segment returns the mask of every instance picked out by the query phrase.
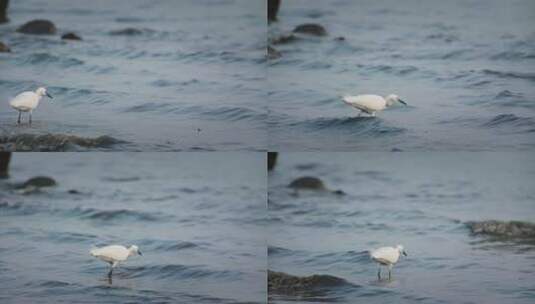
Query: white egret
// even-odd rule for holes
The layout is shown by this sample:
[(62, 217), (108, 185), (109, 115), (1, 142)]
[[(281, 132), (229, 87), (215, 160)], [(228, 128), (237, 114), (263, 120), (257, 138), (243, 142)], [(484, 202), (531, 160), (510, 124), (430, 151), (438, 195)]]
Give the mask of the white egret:
[(382, 247), (371, 251), (370, 256), (373, 260), (379, 264), (378, 269), (378, 279), (381, 280), (381, 266), (387, 266), (389, 270), (389, 281), (391, 278), (391, 271), (394, 264), (396, 264), (401, 254), (408, 256), (402, 245), (398, 245), (395, 247)]
[(10, 105), (19, 112), (18, 121), (17, 121), (19, 125), (21, 122), (21, 112), (29, 112), (29, 123), (31, 126), (32, 118), (32, 113), (34, 109), (38, 106), (40, 99), (44, 96), (52, 97), (47, 91), (45, 87), (40, 87), (34, 92), (30, 91), (26, 91), (17, 95), (17, 96), (10, 101)]
[(391, 94), (384, 98), (378, 95), (359, 95), (353, 96), (347, 95), (342, 97), (342, 100), (347, 104), (361, 111), (359, 114), (359, 116), (364, 112), (375, 116), (375, 112), (384, 110), (386, 108), (392, 106), (396, 102), (403, 103), (401, 104), (407, 105), (405, 101), (401, 100), (396, 94)]
[(110, 245), (107, 246), (90, 250), (90, 254), (95, 257), (99, 258), (101, 260), (110, 264), (110, 270), (107, 277), (111, 277), (113, 269), (121, 262), (126, 261), (129, 256), (134, 255), (142, 255), (137, 245), (133, 245), (128, 248), (124, 246), (120, 245)]

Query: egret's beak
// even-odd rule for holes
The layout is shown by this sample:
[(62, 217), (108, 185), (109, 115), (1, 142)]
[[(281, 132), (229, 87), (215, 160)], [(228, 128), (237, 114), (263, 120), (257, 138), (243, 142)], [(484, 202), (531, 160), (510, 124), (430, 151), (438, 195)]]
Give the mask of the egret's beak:
[(52, 99), (54, 98), (47, 92), (46, 91), (46, 96)]
[(138, 253), (141, 257), (143, 255), (141, 251), (138, 250)]
[(407, 255), (406, 251), (404, 251), (401, 253), (405, 256), (407, 256)]
[(407, 103), (404, 101), (400, 99), (398, 99), (398, 101), (406, 106), (407, 106)]

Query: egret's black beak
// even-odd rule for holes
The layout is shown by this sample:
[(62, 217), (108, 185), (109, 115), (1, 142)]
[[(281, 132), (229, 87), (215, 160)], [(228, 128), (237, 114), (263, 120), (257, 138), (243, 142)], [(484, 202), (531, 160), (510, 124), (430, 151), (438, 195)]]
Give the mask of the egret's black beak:
[(143, 255), (141, 251), (138, 250), (138, 253), (141, 257)]
[(53, 98), (47, 91), (46, 93), (47, 97), (51, 98), (52, 100)]
[(400, 99), (398, 99), (398, 101), (406, 106), (407, 106), (407, 103), (404, 101)]
[(407, 256), (407, 253), (404, 251), (402, 252), (404, 256)]

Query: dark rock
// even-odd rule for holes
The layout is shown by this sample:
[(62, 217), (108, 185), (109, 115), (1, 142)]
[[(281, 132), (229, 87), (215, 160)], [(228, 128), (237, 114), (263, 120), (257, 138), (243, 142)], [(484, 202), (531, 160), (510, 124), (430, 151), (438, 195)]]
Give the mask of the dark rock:
[(0, 152), (0, 179), (4, 179), (9, 177), (8, 170), (9, 172), (9, 165), (11, 157), (11, 152)]
[(46, 20), (33, 20), (31, 21), (26, 23), (17, 29), (17, 33), (18, 32), (26, 34), (38, 34), (36, 35), (55, 34), (56, 32), (56, 28), (54, 24), (50, 21)]
[(57, 185), (56, 181), (52, 178), (44, 176), (39, 176), (31, 178), (22, 184), (17, 187), (18, 188), (34, 188), (32, 187), (39, 188), (56, 186)]
[(18, 134), (11, 136), (0, 136), (0, 151), (64, 151), (76, 148), (76, 146), (86, 148), (105, 148), (122, 142), (110, 136), (102, 136), (94, 138), (88, 138), (71, 135), (57, 134), (47, 134), (43, 135), (31, 134)]
[(133, 28), (124, 28), (126, 29), (116, 30), (109, 33), (112, 35), (119, 35), (130, 36), (139, 35), (143, 34), (144, 31), (139, 29)]
[(0, 53), (3, 52), (11, 52), (10, 48), (5, 44), (2, 42), (0, 42)]
[(324, 184), (320, 179), (315, 177), (305, 176), (306, 177), (301, 177), (296, 179), (289, 184), (288, 187), (298, 189), (322, 190), (327, 190)]
[(469, 222), (465, 224), (470, 228), (472, 233), (477, 235), (479, 234), (500, 237), (514, 237), (531, 238), (535, 238), (535, 224), (533, 223), (517, 221), (506, 221), (486, 220), (488, 221)]
[(280, 5), (281, 0), (268, 0), (268, 13), (267, 11), (268, 18), (268, 22), (272, 22), (277, 20), (277, 15)]
[(9, 21), (9, 20), (7, 17), (7, 10), (9, 2), (9, 0), (0, 0), (0, 23), (5, 23)]
[(276, 152), (268, 152), (267, 159), (267, 163), (268, 171), (271, 171), (275, 167), (277, 159), (278, 153)]
[(331, 192), (334, 194), (339, 195), (346, 195), (346, 193), (342, 190), (335, 190)]
[(275, 45), (286, 44), (299, 40), (300, 39), (296, 36), (292, 34), (288, 35), (283, 35), (270, 39), (270, 43)]
[(297, 33), (301, 33), (310, 35), (319, 36), (326, 36), (327, 32), (324, 27), (318, 24), (315, 24), (311, 23), (309, 24), (301, 24), (294, 28), (293, 32)]
[(81, 194), (81, 192), (75, 189), (70, 189), (69, 191), (68, 189), (68, 194), (72, 194), (76, 195)]
[(346, 40), (345, 37), (341, 36), (339, 37), (337, 37), (333, 40), (338, 41), (345, 41)]
[(74, 33), (70, 32), (70, 33), (63, 34), (61, 37), (61, 39), (68, 40), (81, 40), (83, 39)]
[(275, 272), (268, 269), (268, 293), (272, 293), (288, 295), (295, 295), (329, 288), (355, 285), (348, 282), (344, 279), (328, 275), (315, 275), (302, 277), (291, 275), (281, 272)]
[(271, 60), (277, 59), (281, 57), (282, 56), (281, 53), (272, 47), (270, 46), (269, 45), (267, 49), (268, 51), (267, 58)]

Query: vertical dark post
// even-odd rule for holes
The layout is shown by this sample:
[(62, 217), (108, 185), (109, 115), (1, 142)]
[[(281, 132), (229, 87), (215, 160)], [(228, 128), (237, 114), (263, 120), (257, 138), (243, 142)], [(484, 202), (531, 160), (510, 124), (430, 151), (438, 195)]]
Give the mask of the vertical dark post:
[(0, 23), (4, 23), (9, 21), (9, 19), (7, 17), (7, 11), (9, 0), (0, 0)]
[(279, 8), (281, 0), (268, 0), (268, 22), (276, 21), (277, 19), (277, 15)]
[(277, 157), (278, 152), (268, 152), (268, 160), (267, 158), (268, 164), (267, 162), (268, 171), (274, 170), (273, 169), (276, 163)]
[(0, 152), (0, 179), (4, 179), (8, 177), (8, 172), (9, 164), (11, 157), (11, 152)]

